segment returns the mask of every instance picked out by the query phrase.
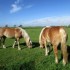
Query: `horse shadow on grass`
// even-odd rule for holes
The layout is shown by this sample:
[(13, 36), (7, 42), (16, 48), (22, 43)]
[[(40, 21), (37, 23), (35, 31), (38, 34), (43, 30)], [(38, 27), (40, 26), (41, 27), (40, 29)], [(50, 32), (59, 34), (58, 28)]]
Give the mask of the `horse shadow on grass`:
[[(21, 49), (24, 49), (26, 47), (26, 43), (24, 42), (25, 43), (21, 43), (19, 44)], [(12, 47), (13, 43), (12, 45), (5, 47), (7, 48)], [(18, 44), (17, 45), (16, 43), (15, 48), (18, 48)]]
[(38, 47), (39, 47), (39, 43), (37, 42), (32, 42), (32, 46), (33, 48)]
[[(37, 42), (32, 42), (32, 48), (39, 47), (39, 43)], [(27, 48), (27, 46), (25, 42), (24, 43), (20, 43), (20, 48), (22, 49)], [(5, 48), (13, 47), (11, 46), (12, 45), (8, 46)], [(16, 48), (19, 46), (16, 44), (15, 47)]]
[(70, 46), (68, 45), (67, 46), (68, 57), (68, 61), (70, 62)]
[[(39, 47), (39, 43), (37, 42), (32, 42), (32, 48)], [(20, 43), (20, 46), (23, 46), (25, 48), (24, 46), (27, 46), (26, 43)]]

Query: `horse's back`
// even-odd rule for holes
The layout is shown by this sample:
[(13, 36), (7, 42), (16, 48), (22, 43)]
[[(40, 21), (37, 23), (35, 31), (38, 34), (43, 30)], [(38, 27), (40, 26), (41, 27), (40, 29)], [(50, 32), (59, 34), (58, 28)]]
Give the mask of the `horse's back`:
[(5, 28), (4, 35), (4, 36), (9, 37), (9, 38), (14, 37), (15, 33), (15, 29), (13, 28)]
[(16, 38), (21, 36), (22, 34), (20, 30), (21, 29), (16, 28), (4, 27), (2, 28), (0, 28), (0, 35), (1, 37), (4, 36), (8, 38), (16, 37), (14, 38)]

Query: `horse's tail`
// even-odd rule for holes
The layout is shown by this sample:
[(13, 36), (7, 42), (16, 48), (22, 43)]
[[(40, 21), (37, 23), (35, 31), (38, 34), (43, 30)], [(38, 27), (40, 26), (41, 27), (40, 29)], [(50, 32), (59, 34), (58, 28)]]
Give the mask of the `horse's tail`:
[(40, 48), (43, 48), (43, 46), (44, 48), (42, 39), (43, 35), (42, 37), (43, 32), (46, 27), (44, 27), (41, 31), (39, 36), (39, 40)]
[(61, 40), (61, 48), (63, 56), (63, 64), (65, 65), (67, 63), (68, 57), (67, 49), (66, 42), (67, 35), (65, 30), (63, 29), (65, 28), (61, 28), (60, 30)]
[(19, 28), (22, 33), (22, 38), (23, 36), (26, 42), (27, 46), (30, 44), (32, 44), (32, 41), (31, 41), (29, 36), (27, 32), (22, 28), (20, 27), (16, 27), (18, 28), (18, 30)]
[(44, 45), (44, 41), (43, 40), (45, 39), (43, 35), (43, 32), (45, 28), (50, 28), (52, 26), (48, 26), (44, 27), (41, 31), (39, 36), (39, 40), (40, 48), (44, 48), (45, 46)]

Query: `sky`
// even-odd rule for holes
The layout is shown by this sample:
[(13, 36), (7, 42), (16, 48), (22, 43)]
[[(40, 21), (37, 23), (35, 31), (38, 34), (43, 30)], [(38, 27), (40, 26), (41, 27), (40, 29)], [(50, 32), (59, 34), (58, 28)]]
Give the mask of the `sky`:
[(4, 25), (12, 26), (17, 25), (17, 26), (21, 25), (26, 26), (55, 26), (53, 25), (57, 26), (66, 25), (70, 25), (70, 0), (0, 0), (0, 26), (6, 26)]

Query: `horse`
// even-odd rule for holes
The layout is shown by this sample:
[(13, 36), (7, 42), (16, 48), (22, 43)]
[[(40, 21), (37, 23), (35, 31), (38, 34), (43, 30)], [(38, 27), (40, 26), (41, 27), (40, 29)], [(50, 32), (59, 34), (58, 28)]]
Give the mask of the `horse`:
[(30, 48), (32, 48), (32, 42), (28, 34), (23, 28), (19, 27), (12, 28), (10, 27), (3, 27), (1, 28), (0, 29), (0, 42), (2, 42), (3, 48), (7, 48), (5, 46), (5, 39), (8, 38), (14, 38), (15, 39), (14, 43), (12, 47), (14, 48), (16, 43), (18, 44), (18, 50), (21, 50), (19, 43), (20, 38), (24, 38), (25, 41), (27, 46)]
[(55, 63), (58, 64), (58, 48), (57, 48), (60, 43), (63, 59), (63, 65), (65, 65), (68, 61), (68, 56), (66, 42), (67, 38), (67, 34), (64, 28), (65, 27), (59, 26), (47, 26), (49, 27), (44, 27), (41, 31), (39, 36), (39, 40), (40, 48), (45, 48), (45, 55), (47, 56), (49, 52), (49, 47), (48, 49), (47, 43), (51, 43), (52, 44), (55, 57)]

